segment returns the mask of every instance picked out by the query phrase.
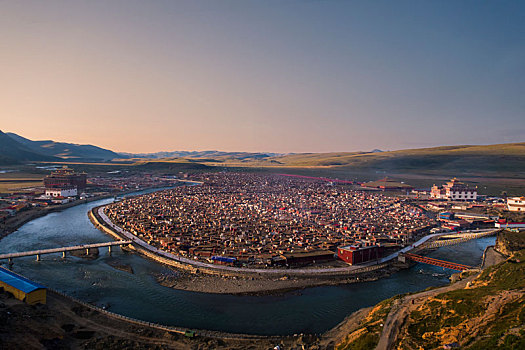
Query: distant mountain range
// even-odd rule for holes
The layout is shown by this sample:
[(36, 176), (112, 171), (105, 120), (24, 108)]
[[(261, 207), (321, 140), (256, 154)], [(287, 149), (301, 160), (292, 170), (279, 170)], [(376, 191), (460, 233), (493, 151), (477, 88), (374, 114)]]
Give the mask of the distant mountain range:
[(131, 159), (135, 158), (144, 159), (198, 159), (198, 162), (215, 161), (215, 158), (227, 159), (239, 161), (256, 161), (281, 156), (284, 154), (269, 153), (232, 152), (214, 151), (177, 151), (133, 154), (135, 153), (119, 153), (106, 149), (92, 145), (84, 145), (47, 140), (39, 141), (34, 141), (10, 132), (4, 133), (0, 130), (0, 164), (15, 164), (20, 162), (33, 161), (68, 161), (91, 162), (106, 162), (118, 159)]
[(26, 161), (69, 161), (92, 162), (105, 162), (117, 158), (123, 158), (118, 153), (92, 145), (83, 145), (60, 142), (56, 142), (51, 140), (35, 141), (28, 139), (13, 133), (4, 133), (0, 130), (0, 164), (14, 164)]
[(22, 161), (54, 161), (59, 160), (58, 158), (33, 151), (29, 148), (23, 145), (16, 141), (8, 135), (0, 131), (0, 164), (14, 164), (18, 163)]
[(195, 167), (216, 166), (270, 168), (282, 167), (305, 168), (328, 168), (340, 171), (350, 170), (355, 171), (414, 172), (429, 171), (463, 173), (504, 173), (515, 174), (519, 179), (525, 170), (525, 143), (516, 143), (489, 145), (471, 145), (449, 146), (391, 151), (384, 151), (377, 149), (367, 152), (298, 153), (279, 154), (275, 153), (207, 151), (178, 151), (136, 154), (132, 153), (119, 153), (92, 145), (83, 145), (51, 141), (34, 141), (12, 133), (4, 133), (0, 131), (0, 165), (13, 164), (30, 161), (83, 162), (97, 162), (124, 161), (130, 165), (158, 168), (183, 165)]
[(277, 157), (285, 154), (273, 153), (261, 153), (257, 152), (253, 153), (249, 152), (228, 152), (211, 150), (209, 151), (173, 151), (150, 153), (141, 153), (137, 154), (129, 153), (120, 153), (127, 158), (145, 158), (152, 159), (175, 158), (181, 158), (202, 159), (220, 157), (222, 158), (227, 157), (239, 160), (252, 159), (250, 160), (264, 159), (272, 157)]

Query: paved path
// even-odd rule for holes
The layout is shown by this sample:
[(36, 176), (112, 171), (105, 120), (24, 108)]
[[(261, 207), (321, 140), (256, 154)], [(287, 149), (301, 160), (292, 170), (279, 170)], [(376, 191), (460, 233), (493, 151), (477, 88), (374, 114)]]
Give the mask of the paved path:
[(426, 302), (428, 298), (439, 294), (458, 289), (463, 289), (469, 281), (473, 280), (475, 276), (470, 276), (470, 277), (457, 283), (439, 288), (421, 292), (416, 294), (406, 296), (400, 299), (395, 300), (385, 321), (384, 325), (376, 350), (390, 350), (394, 348), (395, 341), (397, 338), (410, 313)]
[(443, 235), (444, 233), (433, 234), (424, 237), (413, 244), (399, 251), (381, 259), (357, 266), (353, 266), (334, 268), (310, 269), (251, 269), (217, 265), (202, 262), (172, 254), (161, 250), (148, 244), (129, 232), (114, 224), (104, 212), (104, 207), (99, 207), (96, 211), (104, 223), (120, 235), (130, 240), (135, 244), (146, 250), (165, 258), (170, 259), (185, 264), (191, 265), (198, 268), (203, 268), (236, 273), (256, 273), (269, 275), (270, 274), (279, 275), (286, 274), (310, 276), (328, 274), (344, 274), (360, 272), (365, 272), (372, 269), (377, 265), (385, 263), (397, 258), (400, 253), (405, 253), (421, 245), (430, 239)]
[(236, 273), (254, 273), (270, 275), (271, 274), (277, 275), (288, 274), (294, 275), (313, 276), (327, 274), (346, 274), (373, 270), (376, 265), (382, 264), (388, 262), (397, 258), (400, 253), (405, 253), (413, 249), (422, 245), (429, 240), (449, 233), (438, 233), (425, 236), (411, 245), (404, 248), (399, 251), (378, 260), (356, 266), (351, 266), (335, 268), (305, 269), (255, 269), (241, 268), (211, 264), (194, 260), (169, 253), (152, 246), (143, 241), (131, 233), (114, 224), (104, 212), (104, 207), (100, 207), (96, 210), (102, 221), (113, 230), (142, 248), (159, 256), (185, 264), (191, 265), (198, 268), (203, 268)]

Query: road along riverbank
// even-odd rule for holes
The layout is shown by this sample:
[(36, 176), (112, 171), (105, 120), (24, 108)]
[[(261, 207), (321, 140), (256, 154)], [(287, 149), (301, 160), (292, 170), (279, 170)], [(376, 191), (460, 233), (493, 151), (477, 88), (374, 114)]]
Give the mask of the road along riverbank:
[(342, 268), (309, 268), (287, 269), (261, 269), (237, 268), (210, 264), (176, 256), (153, 247), (130, 233), (113, 224), (103, 212), (104, 205), (90, 210), (88, 215), (92, 223), (100, 230), (118, 240), (124, 239), (133, 241), (132, 245), (126, 248), (150, 259), (173, 268), (171, 271), (155, 275), (157, 282), (168, 287), (188, 291), (222, 294), (257, 295), (262, 295), (286, 292), (310, 287), (347, 284), (352, 283), (374, 281), (410, 266), (409, 264), (400, 263), (393, 259), (382, 263), (372, 263), (360, 266), (350, 266)]
[[(335, 326), (348, 315), (364, 307), (370, 306), (395, 295), (422, 290), (428, 287), (448, 284), (450, 273), (439, 268), (420, 264), (372, 282), (316, 287), (288, 293), (255, 296), (202, 293), (167, 288), (158, 284), (153, 275), (171, 272), (168, 267), (141, 256), (116, 249), (109, 256), (106, 248), (102, 248), (98, 258), (92, 260), (80, 259), (69, 255), (64, 260), (60, 253), (43, 256), (40, 262), (33, 257), (23, 257), (14, 260), (13, 270), (44, 285), (93, 305), (103, 306), (109, 311), (132, 318), (170, 326), (214, 330), (223, 332), (265, 335), (320, 334)], [(87, 214), (91, 208), (108, 203), (113, 199), (108, 199), (77, 206), (36, 219), (0, 241), (0, 254), (75, 245), (109, 242), (112, 238), (94, 227)], [(486, 245), (494, 244), (492, 236), (460, 244), (456, 246), (440, 248), (429, 253), (431, 257), (471, 265), (478, 265)], [(133, 273), (112, 267), (116, 264), (130, 267)]]
[[(42, 346), (60, 348), (119, 348), (125, 345), (132, 348), (149, 347), (159, 347), (171, 349), (215, 348), (220, 349), (267, 349), (278, 345), (282, 348), (334, 349), (338, 344), (344, 344), (362, 335), (364, 327), (371, 314), (378, 311), (379, 306), (363, 308), (351, 314), (336, 326), (321, 335), (301, 334), (286, 336), (263, 336), (200, 330), (195, 331), (197, 335), (194, 339), (183, 336), (189, 328), (167, 326), (131, 318), (110, 312), (57, 291), (49, 290), (47, 305), (31, 307), (0, 293), (0, 313), (7, 315), (6, 323), (0, 323), (0, 341), (9, 348), (38, 347)], [(443, 292), (464, 288), (476, 276), (472, 275), (461, 281), (440, 288), (395, 298), (391, 304), (390, 311), (385, 317), (379, 342), (379, 348), (388, 348), (395, 340), (398, 334), (392, 330), (393, 325), (398, 323), (411, 311), (425, 300)], [(485, 268), (496, 262), (487, 259)]]
[[(117, 193), (110, 193), (73, 201), (65, 204), (55, 205), (47, 207), (35, 207), (18, 213), (13, 217), (6, 218), (6, 221), (0, 224), (0, 240), (12, 233), (25, 224), (33, 220), (55, 212), (59, 212), (75, 206), (84, 204), (109, 198), (117, 196), (124, 196), (138, 192), (134, 190), (130, 190)], [(159, 190), (171, 188), (174, 187), (148, 187), (140, 190), (140, 191)], [(200, 182), (179, 180), (180, 185), (187, 184), (193, 185), (194, 184), (200, 184)]]

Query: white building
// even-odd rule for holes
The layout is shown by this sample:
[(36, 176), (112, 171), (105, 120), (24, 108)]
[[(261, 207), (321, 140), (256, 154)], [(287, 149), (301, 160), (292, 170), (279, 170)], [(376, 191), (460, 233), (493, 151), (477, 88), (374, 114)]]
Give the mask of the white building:
[(507, 198), (507, 209), (510, 211), (517, 212), (521, 211), (525, 212), (525, 197), (511, 197)]
[(50, 188), (46, 189), (45, 195), (51, 197), (73, 197), (77, 196), (77, 188), (75, 187), (70, 187), (68, 188)]
[(525, 229), (525, 222), (496, 222), (495, 225), (496, 228), (510, 229), (515, 228), (513, 229), (518, 229), (520, 230)]
[(447, 183), (442, 186), (438, 186), (434, 185), (431, 190), (431, 198), (440, 199), (445, 199), (455, 201), (475, 201), (477, 198), (477, 188), (470, 188), (465, 184), (459, 181), (455, 177)]

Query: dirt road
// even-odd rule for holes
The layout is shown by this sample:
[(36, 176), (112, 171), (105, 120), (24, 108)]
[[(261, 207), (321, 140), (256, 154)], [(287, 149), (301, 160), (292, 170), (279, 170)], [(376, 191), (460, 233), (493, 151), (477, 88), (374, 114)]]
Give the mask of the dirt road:
[(395, 300), (385, 322), (381, 336), (378, 344), (375, 350), (388, 350), (392, 349), (395, 341), (401, 328), (409, 314), (427, 300), (427, 298), (446, 292), (458, 289), (464, 289), (468, 282), (474, 279), (476, 275), (473, 275), (463, 280), (448, 286), (443, 287), (411, 295)]

